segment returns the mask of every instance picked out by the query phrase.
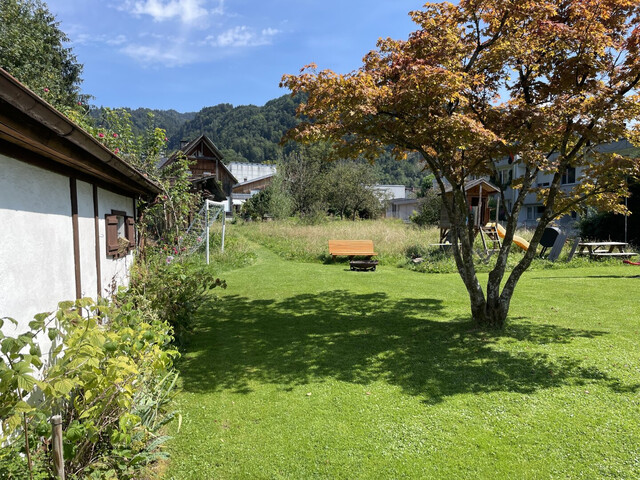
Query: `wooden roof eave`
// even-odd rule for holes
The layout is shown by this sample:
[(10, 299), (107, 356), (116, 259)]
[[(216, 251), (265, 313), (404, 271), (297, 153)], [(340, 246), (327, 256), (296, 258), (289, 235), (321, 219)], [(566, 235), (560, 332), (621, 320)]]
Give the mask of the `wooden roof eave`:
[(0, 136), (4, 139), (79, 171), (115, 185), (124, 190), (143, 195), (154, 195), (161, 192), (161, 187), (109, 150), (90, 135), (6, 72), (0, 68)]

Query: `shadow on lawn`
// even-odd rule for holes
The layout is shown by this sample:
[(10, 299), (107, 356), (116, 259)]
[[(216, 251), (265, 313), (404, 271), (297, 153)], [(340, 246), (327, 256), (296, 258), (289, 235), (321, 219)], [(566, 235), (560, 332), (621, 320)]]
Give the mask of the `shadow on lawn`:
[[(226, 389), (242, 393), (251, 393), (250, 380), (288, 385), (287, 389), (319, 379), (328, 378), (365, 385), (377, 380), (383, 380), (413, 395), (423, 396), (426, 402), (433, 403), (453, 394), (499, 391), (528, 393), (538, 389), (598, 380), (615, 389), (622, 388), (617, 380), (594, 368), (581, 366), (579, 360), (568, 358), (551, 358), (544, 353), (524, 351), (529, 347), (535, 350), (537, 344), (568, 343), (578, 337), (593, 337), (606, 333), (526, 323), (516, 320), (503, 332), (492, 334), (474, 330), (467, 318), (447, 322), (441, 300), (425, 299), (390, 300), (386, 293), (356, 295), (342, 289), (310, 295), (297, 295), (281, 301), (249, 299), (237, 296), (226, 296), (200, 315), (195, 334), (189, 344), (189, 354), (180, 361), (184, 390), (198, 392)], [(505, 352), (506, 342), (496, 343), (505, 338), (519, 345)]]

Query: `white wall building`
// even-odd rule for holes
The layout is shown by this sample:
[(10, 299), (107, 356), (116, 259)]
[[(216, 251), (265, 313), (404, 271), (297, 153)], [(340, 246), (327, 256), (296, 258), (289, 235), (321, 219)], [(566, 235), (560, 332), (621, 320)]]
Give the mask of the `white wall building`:
[(240, 183), (247, 182), (257, 178), (275, 174), (276, 172), (276, 165), (268, 164), (262, 164), (239, 162), (230, 162), (228, 166), (229, 170), (238, 181)]
[(373, 185), (371, 188), (382, 198), (386, 200), (398, 199), (402, 199), (407, 198), (405, 185)]
[[(9, 316), (19, 321), (18, 331), (23, 331), (36, 313), (55, 310), (58, 302), (77, 298), (107, 296), (115, 286), (127, 284), (136, 241), (135, 234), (136, 201), (140, 196), (149, 197), (161, 192), (159, 187), (102, 145), (0, 68), (0, 317)], [(5, 323), (5, 329), (13, 328)]]
[[(515, 160), (506, 158), (498, 163), (499, 183), (504, 187), (506, 208), (510, 212), (518, 193), (510, 187), (512, 180), (524, 176), (525, 168)], [(533, 192), (526, 197), (518, 217), (518, 227), (535, 228), (545, 207)], [(613, 152), (623, 155), (637, 154), (637, 149), (626, 140), (622, 140), (596, 147), (600, 152)], [(575, 168), (569, 168), (561, 180), (562, 188), (571, 189), (581, 182), (583, 167), (579, 166)], [(566, 229), (572, 229), (579, 217), (576, 212), (561, 218), (556, 223)], [(540, 187), (548, 186), (553, 178), (552, 174), (539, 173), (534, 184)]]

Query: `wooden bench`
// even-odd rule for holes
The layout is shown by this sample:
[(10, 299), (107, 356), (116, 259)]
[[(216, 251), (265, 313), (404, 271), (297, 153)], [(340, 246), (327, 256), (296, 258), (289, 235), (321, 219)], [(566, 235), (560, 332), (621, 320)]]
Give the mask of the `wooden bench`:
[(373, 242), (370, 240), (329, 240), (329, 252), (335, 260), (335, 256), (347, 256), (351, 260), (355, 256), (363, 256), (369, 258), (377, 255), (373, 247)]
[(637, 253), (633, 252), (617, 252), (599, 251), (595, 251), (592, 256), (595, 257), (608, 257), (629, 258), (638, 255)]

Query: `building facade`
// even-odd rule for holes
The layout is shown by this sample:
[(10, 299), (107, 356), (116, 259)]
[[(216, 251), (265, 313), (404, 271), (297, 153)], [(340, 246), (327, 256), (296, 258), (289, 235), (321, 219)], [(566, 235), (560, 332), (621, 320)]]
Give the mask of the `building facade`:
[(58, 302), (77, 298), (107, 296), (118, 286), (127, 284), (136, 244), (135, 221), (137, 217), (136, 202), (141, 197), (152, 197), (160, 192), (160, 188), (4, 71), (0, 71), (0, 317), (7, 316), (18, 320), (18, 330), (24, 330), (35, 313), (55, 310)]

